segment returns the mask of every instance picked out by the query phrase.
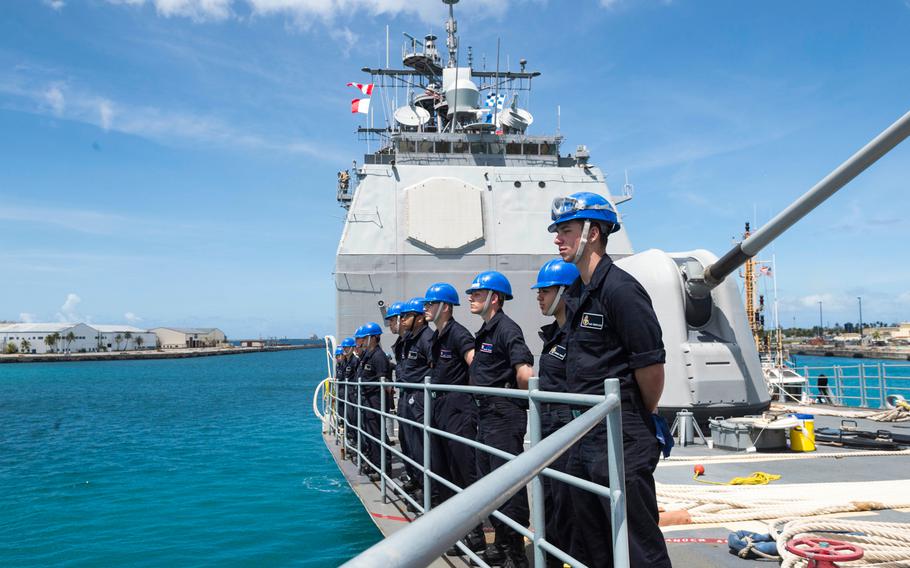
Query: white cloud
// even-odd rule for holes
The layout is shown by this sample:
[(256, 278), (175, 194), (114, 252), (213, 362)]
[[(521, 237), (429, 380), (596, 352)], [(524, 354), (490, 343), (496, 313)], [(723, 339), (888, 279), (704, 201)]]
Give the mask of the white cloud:
[(78, 307), (82, 300), (76, 293), (69, 293), (67, 296), (65, 301), (57, 314), (57, 319), (61, 322), (77, 322), (82, 321), (86, 318), (81, 317), (78, 311)]
[[(324, 158), (338, 153), (317, 142), (303, 139), (277, 139), (239, 130), (232, 124), (218, 117), (179, 110), (172, 110), (149, 106), (130, 105), (70, 86), (64, 96), (58, 82), (20, 74), (0, 75), (0, 94), (8, 95), (3, 107), (18, 111), (47, 115), (94, 125), (102, 129), (143, 137), (167, 145), (186, 143), (286, 153)], [(0, 209), (0, 219), (6, 211)]]
[(600, 0), (600, 5), (605, 8), (611, 8), (615, 6), (618, 2), (620, 0)]
[(65, 5), (65, 0), (44, 0), (44, 4), (56, 11), (60, 11)]
[(50, 85), (44, 93), (45, 100), (53, 112), (57, 116), (62, 116), (65, 109), (65, 97), (59, 85)]
[(19, 321), (23, 323), (35, 323), (37, 319), (36, 314), (25, 312), (19, 313)]
[(124, 315), (125, 320), (130, 324), (134, 324), (142, 321), (142, 318), (138, 316), (132, 312), (126, 312)]
[[(299, 28), (309, 28), (315, 21), (332, 22), (338, 18), (348, 19), (355, 15), (359, 18), (366, 16), (409, 14), (417, 17), (426, 23), (441, 24), (447, 13), (445, 5), (441, 2), (429, 0), (217, 0), (106, 0), (112, 4), (140, 6), (149, 3), (154, 5), (157, 13), (164, 17), (185, 17), (198, 22), (207, 21), (220, 21), (233, 17), (236, 13), (235, 6), (256, 16), (284, 16), (290, 18)], [(498, 16), (504, 14), (508, 6), (508, 0), (473, 0), (471, 10), (472, 16)]]
[(107, 100), (100, 100), (98, 103), (99, 120), (101, 128), (106, 131), (111, 129), (113, 115), (114, 113), (112, 103)]

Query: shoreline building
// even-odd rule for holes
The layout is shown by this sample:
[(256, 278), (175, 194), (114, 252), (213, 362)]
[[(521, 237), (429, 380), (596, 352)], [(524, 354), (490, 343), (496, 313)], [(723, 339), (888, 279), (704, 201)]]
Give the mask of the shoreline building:
[(149, 330), (157, 336), (159, 347), (165, 349), (176, 349), (210, 347), (216, 347), (226, 343), (226, 336), (220, 329), (214, 328), (177, 328), (160, 327)]
[(15, 352), (37, 354), (79, 352), (98, 352), (97, 329), (83, 323), (13, 323), (11, 324), (0, 324), (0, 351), (7, 352), (9, 344), (15, 345)]
[(156, 334), (148, 330), (138, 328), (133, 326), (116, 324), (110, 325), (92, 324), (91, 327), (97, 331), (96, 339), (99, 346), (102, 346), (108, 350), (124, 350), (153, 349), (157, 348), (157, 338)]

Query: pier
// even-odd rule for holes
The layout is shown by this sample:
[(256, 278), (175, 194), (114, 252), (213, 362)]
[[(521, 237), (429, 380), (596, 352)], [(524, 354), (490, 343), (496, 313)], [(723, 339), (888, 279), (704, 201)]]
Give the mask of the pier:
[(906, 361), (910, 361), (910, 348), (890, 347), (869, 347), (826, 345), (794, 344), (789, 347), (791, 354), (799, 355), (867, 359), (882, 359)]
[(0, 355), (0, 364), (5, 363), (70, 362), (75, 361), (115, 361), (145, 359), (173, 359), (242, 354), (248, 353), (282, 351), (315, 348), (321, 348), (321, 344), (307, 344), (305, 345), (273, 345), (257, 347), (242, 347), (232, 346), (224, 347), (148, 350), (79, 353), (7, 354)]

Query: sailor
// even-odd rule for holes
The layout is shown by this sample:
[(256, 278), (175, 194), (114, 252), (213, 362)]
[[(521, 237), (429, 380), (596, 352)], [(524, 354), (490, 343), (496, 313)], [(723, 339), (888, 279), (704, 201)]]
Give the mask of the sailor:
[[(407, 383), (423, 383), (425, 377), (430, 375), (430, 362), (431, 358), (430, 343), (433, 334), (424, 317), (424, 300), (418, 297), (406, 302), (400, 313), (400, 326), (408, 330), (404, 343), (404, 354), (406, 361), (403, 372), (399, 376), (399, 381)], [(398, 405), (398, 416), (422, 424), (424, 420), (424, 391), (416, 389), (401, 389)], [(399, 437), (402, 442), (402, 452), (416, 462), (422, 464), (424, 459), (423, 433), (420, 429), (404, 424), (399, 424)], [(423, 474), (412, 464), (406, 463), (405, 468), (408, 477), (403, 488), (414, 495), (422, 488)]]
[[(404, 338), (406, 334), (406, 330), (399, 329), (400, 323), (400, 311), (404, 304), (403, 302), (394, 302), (387, 309), (384, 319), (391, 332), (397, 336), (395, 341), (392, 346), (392, 362), (390, 374), (394, 383), (402, 371), (403, 357), (402, 353)], [(395, 413), (395, 390), (390, 387), (387, 391), (385, 413)], [(395, 431), (395, 421), (390, 417), (386, 417), (386, 428), (387, 442), (394, 446), (395, 441), (391, 440), (391, 436)]]
[[(431, 338), (431, 383), (438, 384), (467, 386), (469, 382), (469, 367), (474, 357), (474, 340), (469, 331), (454, 319), (453, 308), (459, 305), (458, 293), (452, 285), (447, 283), (437, 283), (429, 286), (424, 299), (424, 315), (436, 328)], [(477, 408), (470, 394), (459, 392), (432, 391), (432, 427), (475, 441), (477, 430)], [(463, 489), (476, 481), (477, 475), (474, 449), (466, 444), (445, 438), (434, 436), (431, 441), (431, 454), (432, 471)], [(472, 551), (481, 552), (486, 546), (481, 525), (468, 535), (464, 542)], [(453, 491), (439, 483), (432, 483), (433, 503), (440, 503), (453, 495)]]
[[(555, 318), (552, 322), (543, 326), (538, 334), (544, 344), (539, 364), (539, 388), (544, 391), (567, 392), (566, 375), (566, 322), (564, 292), (579, 278), (579, 272), (575, 265), (559, 259), (553, 259), (544, 264), (539, 271), (536, 283), (531, 288), (537, 290), (537, 300), (541, 313), (545, 316)], [(544, 475), (542, 479), (546, 517), (545, 532), (546, 540), (562, 550), (569, 551), (574, 523), (569, 485)], [(572, 415), (568, 404), (541, 403), (541, 437), (547, 437), (571, 421)], [(568, 451), (559, 456), (549, 467), (562, 472), (567, 471)], [(548, 566), (562, 568), (564, 562), (548, 555)]]
[[(381, 408), (380, 385), (361, 385), (361, 404), (365, 407), (362, 411), (361, 423), (363, 431), (362, 444), (365, 448), (364, 455), (377, 469), (381, 466), (381, 450), (379, 442), (381, 432), (380, 423), (381, 416), (376, 412)], [(369, 322), (360, 328), (359, 334), (364, 352), (358, 375), (358, 382), (363, 383), (379, 382), (389, 378), (390, 368), (389, 361), (380, 346), (381, 328), (376, 322)], [(367, 469), (369, 477), (372, 481), (378, 481), (380, 477), (378, 470), (374, 471)], [(390, 462), (386, 461), (387, 473), (390, 468)], [(361, 473), (365, 473), (365, 468), (361, 467)]]
[[(404, 345), (404, 338), (408, 330), (401, 326), (400, 312), (405, 302), (394, 302), (387, 309), (384, 319), (391, 332), (397, 336), (392, 346), (391, 357), (392, 364), (390, 371), (394, 382), (400, 380), (399, 378), (404, 369), (403, 351)], [(396, 389), (387, 388), (386, 405), (383, 411), (395, 415), (397, 406), (394, 399)], [(385, 418), (386, 422), (386, 442), (393, 446), (396, 442), (390, 438), (395, 431), (395, 420), (389, 416)], [(403, 451), (405, 442), (402, 438), (400, 426), (399, 426), (397, 438), (400, 443)]]
[[(474, 338), (474, 356), (470, 366), (471, 382), (477, 386), (507, 389), (527, 389), (528, 380), (533, 374), (534, 357), (526, 344), (520, 327), (503, 311), (504, 303), (513, 298), (510, 282), (502, 273), (488, 270), (477, 275), (466, 292), (469, 296), (471, 313), (481, 316), (483, 323)], [(526, 403), (522, 400), (498, 396), (474, 394), (474, 398), (478, 408), (478, 442), (515, 455), (522, 453), (527, 426)], [(523, 536), (515, 532), (496, 517), (491, 517), (491, 523), (495, 531), (495, 542), (486, 548), (485, 559), (488, 563), (512, 567), (524, 567), (528, 565), (524, 549)], [(523, 527), (529, 526), (529, 509), (526, 488), (521, 488), (499, 510)], [(483, 477), (507, 461), (483, 451), (477, 451), (478, 476)]]
[[(658, 525), (658, 512), (653, 474), (660, 456), (653, 415), (663, 390), (665, 353), (660, 326), (647, 293), (636, 279), (615, 265), (606, 253), (607, 236), (619, 229), (618, 217), (612, 204), (598, 194), (581, 192), (554, 200), (551, 212), (552, 223), (547, 229), (556, 235), (554, 241), (563, 260), (574, 263), (581, 277), (565, 291), (567, 339), (566, 369), (568, 390), (573, 393), (602, 394), (605, 378), (620, 378), (630, 566), (666, 567), (671, 566), (664, 539)], [(610, 522), (611, 516), (610, 501), (573, 487), (571, 491), (575, 518), (571, 554), (587, 566), (613, 566)], [(607, 432), (601, 422), (570, 449), (568, 473), (602, 485), (608, 485)]]
[[(356, 443), (356, 419), (357, 415), (356, 408), (352, 405), (357, 403), (357, 393), (356, 386), (351, 384), (356, 376), (357, 367), (359, 366), (360, 357), (355, 351), (356, 342), (354, 337), (346, 337), (341, 343), (346, 359), (343, 369), (337, 373), (345, 383), (343, 391), (345, 430), (346, 437), (351, 444)], [(349, 459), (354, 459), (354, 453), (349, 451), (348, 455)]]

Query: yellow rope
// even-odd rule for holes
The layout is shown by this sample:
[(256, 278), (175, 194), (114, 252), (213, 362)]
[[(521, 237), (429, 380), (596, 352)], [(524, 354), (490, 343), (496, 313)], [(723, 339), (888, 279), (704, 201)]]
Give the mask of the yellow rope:
[(716, 485), (764, 485), (781, 478), (781, 475), (777, 474), (772, 474), (764, 472), (753, 472), (752, 474), (746, 477), (735, 477), (727, 482), (719, 482), (700, 479), (699, 474), (695, 474), (693, 478), (696, 481), (700, 483)]

